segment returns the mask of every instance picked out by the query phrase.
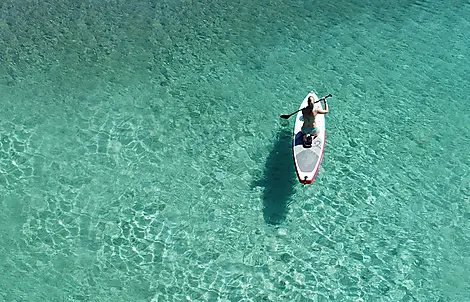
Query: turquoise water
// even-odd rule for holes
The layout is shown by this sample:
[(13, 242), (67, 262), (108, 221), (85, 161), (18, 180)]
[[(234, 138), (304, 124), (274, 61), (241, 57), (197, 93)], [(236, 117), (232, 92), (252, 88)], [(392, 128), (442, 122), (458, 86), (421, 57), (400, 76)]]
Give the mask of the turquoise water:
[[(470, 301), (470, 130), (469, 105), (470, 4), (466, 1), (341, 1), (331, 2), (293, 1), (215, 1), (208, 3), (193, 1), (58, 1), (4, 0), (0, 5), (0, 206), (0, 301)], [(294, 112), (310, 89), (321, 95), (332, 94), (327, 122), (327, 143), (323, 162), (314, 184), (305, 187), (297, 183), (289, 143), (294, 120), (280, 120), (279, 115)]]

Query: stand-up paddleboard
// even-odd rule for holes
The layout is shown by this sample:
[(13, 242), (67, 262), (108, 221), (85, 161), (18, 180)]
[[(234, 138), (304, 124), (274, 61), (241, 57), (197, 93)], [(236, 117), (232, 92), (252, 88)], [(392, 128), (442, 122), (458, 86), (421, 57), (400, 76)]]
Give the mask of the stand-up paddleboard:
[[(323, 156), (326, 136), (325, 119), (324, 114), (317, 114), (315, 120), (316, 126), (319, 130), (317, 137), (313, 139), (311, 147), (304, 147), (303, 138), (301, 128), (303, 124), (303, 115), (301, 110), (297, 113), (293, 131), (292, 146), (292, 150), (296, 171), (299, 181), (303, 184), (311, 184), (313, 181), (319, 169)], [(318, 109), (322, 109), (321, 102), (316, 102), (320, 99), (312, 90), (304, 99), (300, 107), (300, 109), (307, 107), (309, 97), (313, 95), (315, 102), (314, 107)]]

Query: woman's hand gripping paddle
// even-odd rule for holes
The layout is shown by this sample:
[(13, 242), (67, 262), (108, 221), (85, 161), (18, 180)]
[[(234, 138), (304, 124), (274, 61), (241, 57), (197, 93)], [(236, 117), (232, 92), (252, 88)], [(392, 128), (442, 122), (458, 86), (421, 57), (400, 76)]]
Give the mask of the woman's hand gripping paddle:
[[(306, 108), (308, 108), (306, 107), (304, 108), (302, 108), (288, 115), (281, 115), (280, 117), (284, 119), (288, 119), (293, 115)], [(333, 95), (329, 94), (326, 96), (321, 98), (317, 101), (315, 103), (321, 102), (322, 100), (332, 96)]]

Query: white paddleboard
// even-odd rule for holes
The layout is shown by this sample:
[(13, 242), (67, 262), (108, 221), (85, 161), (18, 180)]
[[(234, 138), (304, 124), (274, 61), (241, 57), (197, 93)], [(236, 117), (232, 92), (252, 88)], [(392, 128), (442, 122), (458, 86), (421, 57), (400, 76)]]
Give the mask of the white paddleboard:
[[(318, 171), (323, 157), (326, 137), (325, 118), (325, 114), (317, 114), (315, 119), (316, 123), (316, 127), (320, 130), (318, 136), (314, 139), (310, 148), (305, 148), (303, 145), (303, 140), (301, 128), (303, 124), (303, 116), (302, 111), (299, 111), (296, 116), (292, 140), (292, 150), (296, 171), (299, 181), (303, 184), (311, 184), (313, 181)], [(312, 91), (304, 98), (300, 108), (304, 108), (308, 105), (308, 96), (314, 96), (315, 102), (319, 100), (318, 96)], [(322, 109), (322, 102), (314, 103), (315, 108)]]

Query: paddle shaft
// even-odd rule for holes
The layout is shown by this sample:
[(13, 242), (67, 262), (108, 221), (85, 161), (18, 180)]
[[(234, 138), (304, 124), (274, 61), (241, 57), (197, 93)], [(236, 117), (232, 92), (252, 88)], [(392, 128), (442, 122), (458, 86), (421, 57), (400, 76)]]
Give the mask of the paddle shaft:
[[(303, 108), (302, 108), (288, 115), (282, 115), (279, 117), (286, 119), (290, 118), (293, 115), (304, 109), (309, 108), (307, 107)], [(332, 96), (333, 95), (329, 94), (328, 95), (324, 97), (319, 99), (320, 100), (313, 102), (316, 103), (321, 102), (322, 100)]]

